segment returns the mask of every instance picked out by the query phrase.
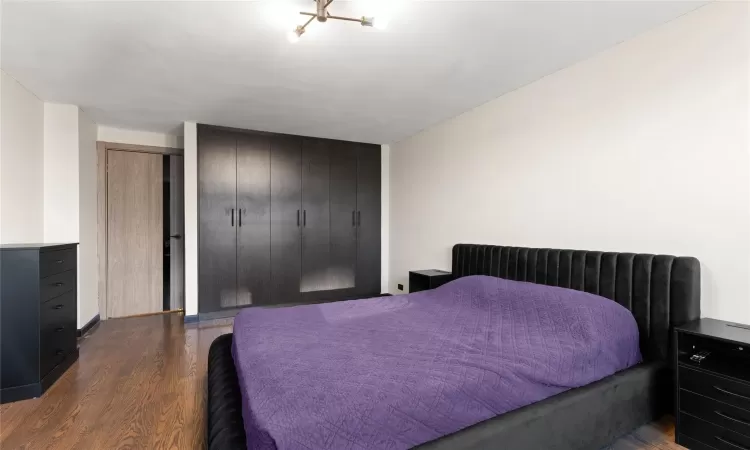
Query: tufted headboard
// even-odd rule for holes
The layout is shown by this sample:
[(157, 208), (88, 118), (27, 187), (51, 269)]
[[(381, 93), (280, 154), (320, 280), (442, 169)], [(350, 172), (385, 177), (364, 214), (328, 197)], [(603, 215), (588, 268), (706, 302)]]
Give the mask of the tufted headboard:
[(467, 244), (458, 244), (453, 247), (452, 262), (452, 272), (455, 278), (472, 275), (488, 275), (508, 279), (562, 287), (593, 293), (616, 301), (630, 310), (633, 314), (639, 327), (641, 351), (645, 360), (666, 360), (669, 354), (671, 327), (700, 318), (700, 263), (696, 258), (658, 255), (574, 250), (545, 249)]

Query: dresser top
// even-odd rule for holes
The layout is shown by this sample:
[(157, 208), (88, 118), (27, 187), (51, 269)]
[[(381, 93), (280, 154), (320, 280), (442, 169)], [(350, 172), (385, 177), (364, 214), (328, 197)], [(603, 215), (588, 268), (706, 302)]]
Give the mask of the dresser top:
[(424, 270), (412, 271), (409, 273), (421, 274), (419, 275), (430, 276), (434, 276), (449, 275), (452, 273), (450, 272), (441, 270), (433, 269), (427, 269), (429, 270)]
[(705, 318), (690, 322), (684, 325), (675, 328), (677, 331), (714, 338), (739, 344), (750, 345), (750, 325), (746, 325), (713, 319)]
[(6, 251), (7, 250), (55, 250), (74, 247), (78, 245), (78, 243), (21, 243), (17, 244), (4, 244), (0, 245), (0, 250)]

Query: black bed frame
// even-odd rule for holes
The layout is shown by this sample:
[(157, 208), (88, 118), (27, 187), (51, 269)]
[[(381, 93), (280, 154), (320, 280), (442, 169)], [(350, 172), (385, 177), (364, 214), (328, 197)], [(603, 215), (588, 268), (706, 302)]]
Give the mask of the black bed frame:
[[(558, 449), (598, 449), (640, 426), (672, 410), (671, 328), (700, 317), (700, 264), (696, 258), (642, 254), (507, 247), (485, 245), (459, 244), (453, 247), (452, 272), (455, 278), (472, 275), (485, 275), (581, 290), (617, 301), (633, 313), (639, 328), (643, 363), (586, 386), (570, 390), (544, 400), (493, 418), (419, 446), (423, 449), (482, 449), (497, 448), (517, 450)], [(232, 334), (226, 334), (217, 338), (211, 345), (208, 362), (208, 399), (207, 442), (209, 450), (239, 450), (247, 447), (242, 414), (241, 393), (231, 352)]]

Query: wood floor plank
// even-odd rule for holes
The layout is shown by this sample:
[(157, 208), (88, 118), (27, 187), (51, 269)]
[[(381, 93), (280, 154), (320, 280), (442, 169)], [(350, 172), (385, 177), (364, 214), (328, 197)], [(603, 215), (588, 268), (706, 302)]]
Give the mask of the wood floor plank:
[[(80, 340), (80, 358), (43, 397), (0, 406), (0, 449), (178, 449), (205, 449), (206, 374), (208, 349), (215, 338), (231, 331), (232, 320), (184, 325), (182, 316), (177, 314), (103, 320), (95, 332)], [(643, 426), (609, 446), (607, 450), (674, 450), (683, 448), (674, 443), (674, 430), (670, 418)]]

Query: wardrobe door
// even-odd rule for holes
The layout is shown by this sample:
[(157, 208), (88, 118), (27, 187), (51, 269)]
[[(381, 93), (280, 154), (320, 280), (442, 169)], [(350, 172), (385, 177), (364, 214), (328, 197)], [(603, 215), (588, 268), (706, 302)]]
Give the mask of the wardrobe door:
[(209, 127), (198, 126), (198, 181), (199, 203), (199, 312), (204, 313), (235, 307), (237, 303), (237, 281), (236, 184), (236, 138), (234, 134)]
[(329, 152), (332, 142), (328, 140), (308, 138), (303, 140), (302, 159), (302, 268), (300, 284), (300, 292), (310, 292), (330, 290), (329, 281), (330, 215), (329, 202), (330, 188), (329, 179), (330, 175)]
[(271, 180), (270, 135), (242, 133), (237, 135), (237, 306), (262, 305), (270, 305), (271, 291), (271, 210)]
[(359, 144), (357, 171), (357, 243), (358, 247), (357, 256), (357, 278), (356, 283), (358, 295), (375, 295), (380, 294), (381, 258), (381, 163), (380, 146), (371, 144)]
[(331, 146), (329, 155), (330, 165), (330, 177), (329, 181), (330, 189), (330, 248), (328, 274), (329, 289), (350, 289), (355, 288), (357, 260), (357, 236), (356, 221), (357, 199), (357, 154), (358, 144), (349, 142), (337, 141)]
[(302, 223), (301, 198), (301, 139), (293, 136), (277, 135), (271, 137), (270, 146), (271, 173), (270, 177), (271, 185), (271, 301), (274, 304), (299, 302), (300, 283), (301, 227)]

